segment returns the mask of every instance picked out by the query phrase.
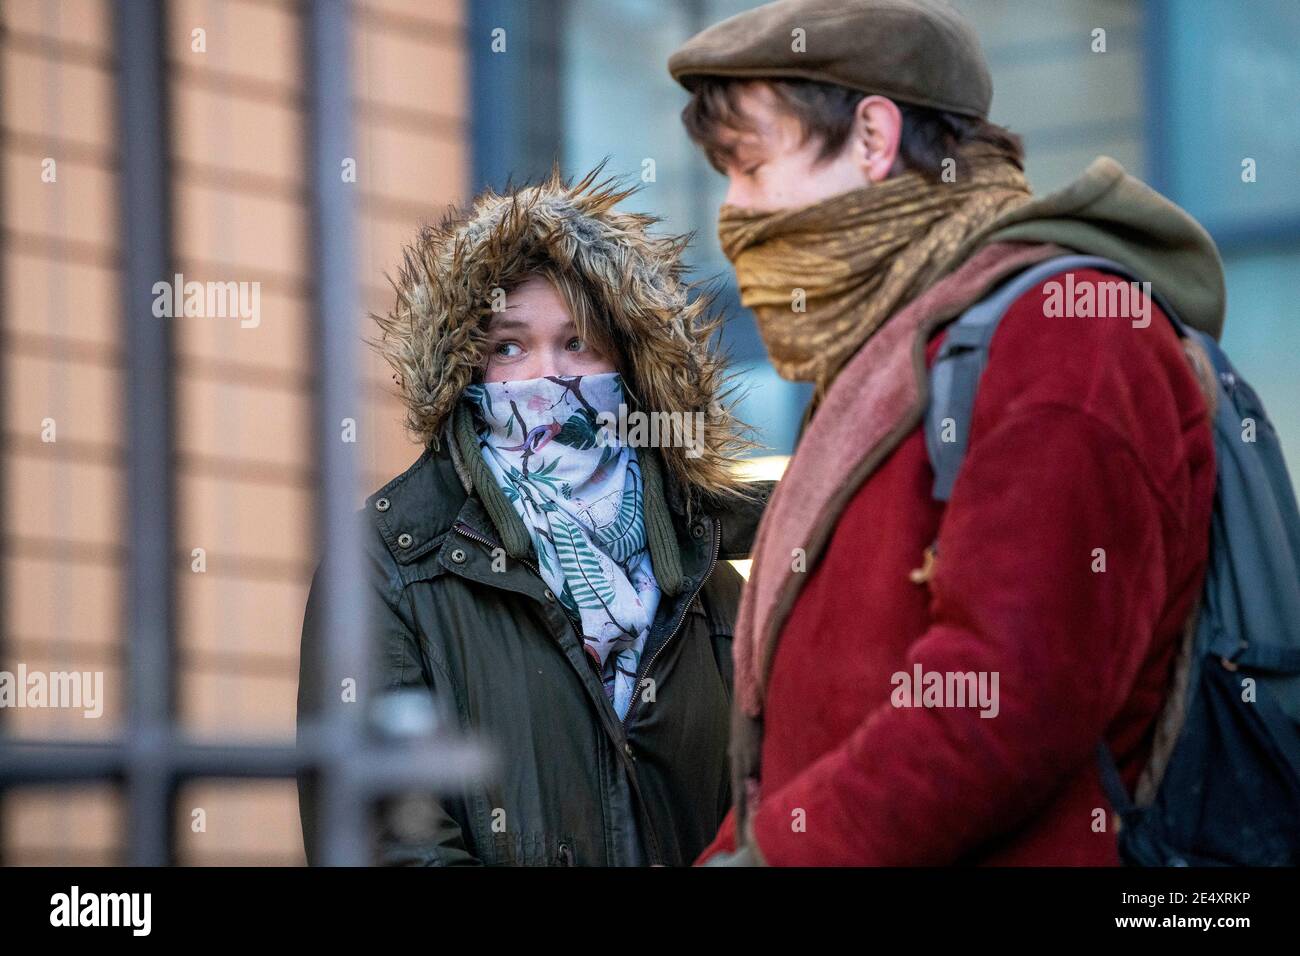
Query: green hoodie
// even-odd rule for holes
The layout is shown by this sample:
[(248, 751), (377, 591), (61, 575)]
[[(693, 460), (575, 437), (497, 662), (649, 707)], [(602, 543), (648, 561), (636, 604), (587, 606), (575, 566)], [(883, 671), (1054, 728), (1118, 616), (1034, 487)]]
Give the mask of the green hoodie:
[(1057, 191), (1031, 201), (999, 217), (967, 240), (956, 259), (960, 262), (975, 249), (994, 241), (1051, 242), (1088, 254), (1106, 257), (1125, 265), (1167, 299), (1184, 323), (1220, 339), (1224, 321), (1226, 296), (1222, 262), (1216, 246), (1206, 230), (1184, 210), (1131, 175), (1116, 161), (1103, 155), (1094, 160), (1079, 178)]

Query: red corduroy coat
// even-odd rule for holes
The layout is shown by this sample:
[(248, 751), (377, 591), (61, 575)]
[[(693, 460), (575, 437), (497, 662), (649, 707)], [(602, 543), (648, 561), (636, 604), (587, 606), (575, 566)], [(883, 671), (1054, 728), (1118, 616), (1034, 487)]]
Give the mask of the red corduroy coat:
[[(1151, 327), (1139, 330), (1123, 319), (1044, 318), (1042, 285), (1016, 301), (995, 334), (978, 394), (966, 460), (947, 508), (931, 499), (933, 479), (920, 427), (908, 435), (852, 496), (780, 631), (762, 706), (761, 783), (752, 814), (752, 833), (762, 857), (772, 865), (1117, 865), (1115, 818), (1100, 782), (1094, 749), (1104, 736), (1131, 791), (1150, 748), (1154, 724), (1165, 700), (1178, 641), (1203, 579), (1215, 477), (1212, 439), (1200, 386), (1167, 319), (1153, 304)], [(924, 672), (997, 674), (997, 716), (982, 716), (978, 707), (902, 707), (890, 698), (918, 665)], [(734, 811), (700, 861), (734, 845)], [(938, 556), (928, 581), (911, 580), (936, 537)], [(932, 360), (942, 333), (927, 348)]]

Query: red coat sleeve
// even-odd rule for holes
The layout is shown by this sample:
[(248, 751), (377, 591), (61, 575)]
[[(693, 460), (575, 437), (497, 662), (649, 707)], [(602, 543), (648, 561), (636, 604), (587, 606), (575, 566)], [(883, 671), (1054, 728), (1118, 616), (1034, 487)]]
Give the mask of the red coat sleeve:
[[(1142, 346), (1111, 362), (1106, 336), (1139, 334), (1127, 330), (1040, 333), (1029, 324), (1046, 322), (1032, 300), (1020, 300), (1019, 332), (1007, 331), (1015, 315), (1005, 317), (978, 398), (970, 447), (940, 529), (932, 593), (932, 625), (910, 648), (906, 666), (930, 672), (981, 672), (997, 679), (997, 716), (982, 717), (979, 708), (879, 706), (840, 744), (776, 791), (763, 794), (753, 821), (758, 848), (771, 865), (929, 865), (951, 863), (1043, 808), (1060, 782), (1094, 759), (1095, 747), (1128, 695), (1167, 598), (1166, 524), (1179, 516), (1170, 502), (1187, 495), (1176, 468), (1152, 467), (1148, 442), (1177, 445), (1179, 409), (1153, 406), (1143, 420), (1144, 387), (1157, 389), (1178, 344)], [(1158, 312), (1151, 333), (1169, 334)], [(1105, 571), (1095, 571), (1097, 549), (1104, 549)]]

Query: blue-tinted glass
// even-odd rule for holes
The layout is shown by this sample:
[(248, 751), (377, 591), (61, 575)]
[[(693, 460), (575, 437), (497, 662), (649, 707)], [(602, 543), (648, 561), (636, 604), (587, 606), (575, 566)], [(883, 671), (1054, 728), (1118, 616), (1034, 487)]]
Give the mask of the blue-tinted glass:
[[(1240, 226), (1244, 223), (1300, 217), (1300, 178), (1297, 174), (1297, 158), (1300, 154), (1300, 4), (1293, 0), (1169, 0), (1156, 8), (1167, 12), (1163, 21), (1151, 24), (1167, 49), (1161, 74), (1168, 141), (1168, 191), (1173, 198), (1209, 226)], [(1243, 182), (1243, 161), (1254, 159), (1256, 182)]]
[(1258, 392), (1281, 438), (1286, 459), (1293, 478), (1300, 477), (1300, 403), (1297, 399), (1297, 364), (1300, 359), (1300, 307), (1296, 293), (1297, 279), (1300, 275), (1300, 244), (1275, 251), (1229, 256), (1226, 261), (1229, 302), (1228, 315), (1222, 342), (1237, 369)]

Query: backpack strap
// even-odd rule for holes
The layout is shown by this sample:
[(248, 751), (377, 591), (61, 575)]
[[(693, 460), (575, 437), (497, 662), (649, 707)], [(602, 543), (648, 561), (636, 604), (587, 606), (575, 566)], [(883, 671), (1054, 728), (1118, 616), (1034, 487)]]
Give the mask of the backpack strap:
[[(925, 419), (925, 437), (927, 452), (935, 477), (932, 495), (938, 501), (948, 502), (967, 449), (972, 414), (980, 379), (987, 364), (989, 345), (1003, 317), (1018, 298), (1052, 277), (1070, 271), (1088, 269), (1112, 273), (1130, 281), (1140, 281), (1126, 266), (1104, 257), (1070, 254), (1044, 260), (1012, 276), (986, 297), (970, 307), (948, 326), (946, 338), (929, 372), (930, 396)], [(1097, 743), (1095, 756), (1103, 789), (1120, 818), (1127, 818), (1135, 809), (1110, 748), (1103, 739)], [(1167, 316), (1182, 339), (1191, 335), (1166, 300), (1152, 289), (1149, 296)], [(1293, 663), (1288, 655), (1268, 648), (1253, 651), (1267, 658), (1267, 662), (1283, 668)], [(1244, 655), (1245, 650), (1232, 649), (1237, 655)]]
[[(925, 436), (927, 452), (935, 477), (932, 495), (937, 501), (948, 501), (967, 448), (971, 417), (980, 378), (987, 363), (989, 346), (1002, 318), (1018, 298), (1053, 276), (1075, 270), (1091, 269), (1113, 273), (1131, 281), (1139, 281), (1125, 266), (1107, 258), (1078, 254), (1069, 254), (1044, 260), (1012, 276), (983, 299), (971, 306), (948, 326), (945, 340), (929, 371), (930, 396), (925, 419)], [(1188, 333), (1165, 300), (1153, 291), (1150, 296), (1170, 319), (1181, 337)]]

